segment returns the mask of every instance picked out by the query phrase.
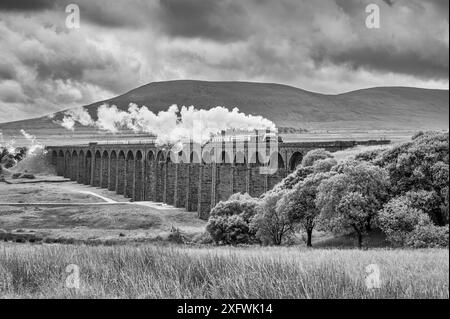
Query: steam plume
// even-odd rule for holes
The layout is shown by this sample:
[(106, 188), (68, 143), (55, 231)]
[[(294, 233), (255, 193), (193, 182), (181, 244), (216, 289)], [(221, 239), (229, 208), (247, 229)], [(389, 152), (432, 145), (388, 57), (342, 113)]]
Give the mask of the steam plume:
[(75, 123), (77, 122), (83, 126), (94, 125), (95, 123), (88, 112), (83, 107), (79, 107), (67, 111), (66, 110), (65, 115), (61, 122), (55, 122), (58, 124), (69, 130), (74, 130), (75, 128)]
[(38, 152), (44, 149), (44, 146), (36, 140), (36, 136), (30, 134), (25, 131), (26, 130), (21, 129), (20, 131), (23, 136), (28, 140), (30, 145), (28, 147), (27, 152), (27, 156), (30, 155), (34, 155)]
[(67, 129), (74, 130), (76, 121), (82, 125), (90, 125), (95, 126), (102, 130), (113, 133), (117, 133), (122, 128), (127, 128), (137, 132), (143, 132), (152, 134), (157, 136), (156, 144), (174, 144), (183, 139), (190, 139), (198, 143), (202, 143), (209, 139), (211, 135), (217, 134), (221, 131), (234, 129), (242, 131), (247, 131), (268, 129), (275, 130), (275, 124), (271, 121), (260, 116), (248, 115), (239, 111), (237, 107), (230, 111), (226, 108), (218, 106), (208, 110), (201, 109), (197, 109), (193, 106), (187, 107), (183, 106), (180, 110), (177, 105), (170, 106), (167, 111), (161, 111), (156, 114), (150, 110), (146, 106), (138, 107), (135, 103), (130, 103), (127, 111), (120, 110), (114, 105), (110, 106), (106, 104), (101, 105), (97, 110), (98, 120), (94, 121), (86, 110), (81, 108), (66, 112), (63, 120), (59, 124)]

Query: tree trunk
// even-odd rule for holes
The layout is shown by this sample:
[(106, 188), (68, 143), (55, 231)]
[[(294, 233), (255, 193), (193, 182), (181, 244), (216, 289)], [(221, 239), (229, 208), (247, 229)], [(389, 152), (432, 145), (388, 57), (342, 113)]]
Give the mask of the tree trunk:
[(358, 245), (359, 249), (362, 249), (362, 244), (363, 240), (362, 237), (362, 233), (358, 231), (357, 233), (358, 239)]
[(307, 247), (312, 247), (312, 233), (313, 229), (311, 228), (309, 228), (305, 231), (307, 231)]
[(367, 221), (366, 227), (366, 231), (369, 232), (371, 231), (371, 217), (369, 217)]

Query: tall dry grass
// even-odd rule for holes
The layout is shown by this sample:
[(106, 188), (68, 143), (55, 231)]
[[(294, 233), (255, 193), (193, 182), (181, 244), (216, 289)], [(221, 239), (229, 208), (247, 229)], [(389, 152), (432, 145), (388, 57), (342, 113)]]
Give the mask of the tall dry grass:
[[(141, 246), (90, 247), (86, 246), (41, 245), (0, 244), (0, 296), (10, 298), (217, 298), (449, 298), (449, 250), (338, 250), (285, 248), (227, 248), (223, 247), (205, 248)], [(377, 264), (380, 269), (381, 288), (369, 290), (365, 285), (366, 267), (370, 264)], [(65, 280), (68, 275), (65, 271), (68, 264), (77, 264), (80, 270), (81, 285), (79, 290), (66, 288)]]

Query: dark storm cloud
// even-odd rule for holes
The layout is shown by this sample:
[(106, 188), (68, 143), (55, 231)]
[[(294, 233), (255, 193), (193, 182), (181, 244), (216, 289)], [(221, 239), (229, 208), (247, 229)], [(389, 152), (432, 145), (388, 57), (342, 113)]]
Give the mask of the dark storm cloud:
[[(302, 0), (115, 0), (53, 0), (22, 1), (0, 0), (0, 110), (22, 110), (17, 112), (2, 112), (13, 119), (43, 114), (112, 97), (149, 82), (185, 78), (212, 80), (236, 80), (284, 83), (319, 92), (334, 93), (371, 86), (388, 85), (410, 85), (428, 87), (448, 87), (448, 0)], [(365, 25), (366, 16), (365, 7), (372, 2), (380, 5), (381, 29), (369, 30)], [(69, 2), (80, 6), (81, 29), (67, 30), (65, 7)]]
[[(364, 69), (372, 71), (394, 73), (412, 75), (419, 78), (440, 79), (448, 79), (449, 73), (449, 60), (442, 56), (442, 59), (425, 58), (419, 52), (411, 51), (400, 52), (388, 48), (378, 47), (360, 47), (347, 50), (346, 52), (325, 52), (319, 49), (311, 55), (315, 62), (319, 65), (328, 62), (346, 65), (355, 70)], [(440, 47), (434, 47), (435, 51), (448, 52), (448, 48), (445, 45), (436, 43)]]
[(449, 15), (449, 0), (430, 0), (430, 1), (437, 11), (440, 12), (448, 21)]
[(146, 15), (150, 6), (146, 1), (136, 1), (131, 5), (129, 1), (123, 0), (112, 1), (106, 0), (98, 0), (94, 1), (88, 0), (80, 0), (76, 1), (70, 0), (0, 0), (0, 11), (25, 12), (48, 10), (50, 9), (64, 12), (67, 5), (73, 3), (78, 5), (80, 9), (80, 15), (84, 21), (101, 26), (114, 28), (129, 27), (135, 28), (146, 25), (148, 21), (149, 15)]
[(30, 11), (46, 9), (50, 9), (54, 7), (56, 3), (56, 0), (0, 0), (0, 10), (11, 11)]
[(448, 80), (449, 68), (448, 52), (449, 48), (448, 39), (445, 39), (445, 28), (448, 36), (448, 1), (432, 0), (428, 1), (408, 0), (379, 0), (378, 4), (387, 3), (380, 9), (381, 29), (371, 30), (365, 27), (365, 7), (373, 0), (335, 0), (336, 5), (340, 8), (345, 16), (340, 19), (347, 22), (340, 27), (347, 26), (349, 33), (342, 35), (342, 43), (337, 39), (324, 38), (320, 40), (320, 33), (311, 47), (310, 56), (318, 69), (326, 64), (347, 66), (352, 70), (360, 70), (409, 75), (424, 79), (443, 79)]
[(0, 61), (0, 81), (3, 80), (9, 80), (14, 79), (16, 75), (16, 71), (14, 70), (14, 66), (10, 64)]
[(82, 17), (95, 24), (103, 27), (120, 28), (141, 28), (148, 27), (154, 17), (154, 8), (156, 5), (151, 1), (135, 1), (132, 3), (122, 0), (115, 1), (105, 0), (98, 0), (96, 1), (87, 1), (80, 4), (80, 10)]
[(226, 0), (207, 1), (199, 0), (161, 0), (160, 3), (162, 11), (162, 15), (160, 19), (169, 35), (177, 37), (196, 38), (202, 38), (220, 41), (230, 41), (245, 38), (248, 33), (248, 26), (246, 22), (247, 13), (239, 3)]
[(428, 0), (432, 3), (437, 7), (448, 12), (449, 8), (449, 1), (447, 0)]

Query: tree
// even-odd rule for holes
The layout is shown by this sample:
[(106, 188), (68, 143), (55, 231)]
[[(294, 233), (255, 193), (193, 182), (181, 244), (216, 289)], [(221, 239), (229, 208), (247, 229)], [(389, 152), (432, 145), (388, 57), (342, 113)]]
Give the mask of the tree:
[(442, 216), (441, 205), (441, 200), (439, 195), (434, 191), (416, 190), (418, 191), (410, 191), (399, 197), (406, 197), (410, 204), (410, 208), (419, 210), (424, 213), (430, 218), (433, 223), (440, 225), (445, 225), (445, 219), (449, 220), (444, 216)]
[(4, 147), (0, 147), (0, 165), (2, 165), (6, 168), (10, 168), (14, 166), (20, 161), (25, 158), (25, 157), (27, 153), (27, 148), (25, 147), (20, 147), (12, 148), (12, 149)]
[(316, 224), (317, 218), (319, 216), (320, 212), (316, 205), (316, 197), (318, 190), (318, 188), (322, 181), (327, 179), (335, 173), (318, 173), (316, 174), (312, 174), (296, 185), (292, 190), (287, 192), (282, 198), (279, 203), (279, 209), (284, 210), (290, 220), (294, 223), (299, 223), (304, 229), (307, 234), (307, 246), (312, 247), (312, 232)]
[(432, 213), (436, 204), (435, 199), (437, 195), (426, 191), (413, 191), (394, 198), (385, 204), (379, 215), (379, 223), (380, 227), (387, 236), (388, 240), (395, 245), (402, 246), (409, 246), (417, 248), (436, 247), (448, 247), (448, 224), (445, 226), (439, 226), (434, 224), (434, 216)]
[(291, 189), (298, 183), (304, 179), (314, 171), (313, 167), (306, 167), (298, 166), (297, 169), (286, 177), (279, 183), (274, 187), (274, 190), (281, 191), (279, 190)]
[(256, 234), (256, 237), (262, 242), (277, 245), (281, 245), (284, 241), (292, 236), (295, 232), (295, 225), (286, 212), (278, 204), (281, 198), (286, 194), (287, 190), (277, 190), (279, 191), (272, 190), (265, 194), (260, 203), (257, 209), (257, 213), (252, 220), (251, 227)]
[(323, 173), (331, 171), (332, 168), (338, 164), (338, 162), (333, 158), (329, 158), (325, 159), (317, 160), (313, 165), (314, 174), (315, 173), (319, 173), (323, 172)]
[(321, 213), (321, 219), (326, 227), (331, 230), (338, 231), (349, 229), (353, 229), (357, 235), (358, 241), (358, 247), (362, 247), (363, 235), (370, 231), (379, 210), (387, 199), (387, 192), (389, 181), (386, 171), (369, 163), (353, 161), (349, 161), (346, 165), (341, 165), (336, 174), (325, 180), (320, 184), (316, 200), (316, 204)]
[(449, 225), (443, 226), (438, 226), (431, 224), (421, 224), (417, 225), (408, 238), (406, 245), (415, 248), (449, 248)]
[(400, 144), (383, 152), (373, 163), (386, 169), (390, 177), (391, 183), (391, 197), (401, 196), (409, 192), (428, 192), (428, 195), (420, 194), (419, 198), (421, 202), (428, 197), (425, 201), (426, 207), (422, 207), (420, 203), (415, 206), (421, 206), (425, 212), (429, 214), (435, 224), (439, 226), (445, 226), (449, 223), (448, 198), (449, 164), (449, 134), (437, 132), (426, 132), (415, 135), (412, 141)]
[(304, 156), (304, 157), (302, 161), (302, 166), (306, 167), (311, 166), (318, 160), (321, 160), (329, 158), (333, 158), (333, 156), (330, 152), (325, 150), (326, 149), (315, 149), (310, 151)]
[(379, 148), (367, 150), (359, 153), (355, 155), (355, 160), (360, 161), (372, 162), (373, 161), (377, 159), (382, 153), (385, 149), (381, 147), (379, 147)]
[(449, 137), (448, 133), (444, 133), (428, 132), (415, 138), (414, 140), (400, 144), (383, 152), (373, 163), (379, 166), (385, 168), (389, 175), (392, 185), (392, 193), (394, 196), (401, 195), (412, 190), (420, 190), (435, 191), (440, 194), (440, 189), (448, 183), (449, 147)]
[(233, 244), (232, 245), (252, 242), (255, 238), (255, 234), (251, 231), (250, 226), (251, 221), (256, 212), (256, 208), (258, 205), (258, 200), (246, 194), (238, 194), (240, 193), (232, 195), (227, 201), (220, 201), (212, 210), (207, 224), (206, 229), (216, 243)]
[(413, 207), (411, 200), (406, 196), (400, 196), (390, 200), (389, 202), (385, 204), (379, 215), (379, 224), (382, 231), (386, 234), (387, 238), (392, 244), (400, 246), (406, 245), (411, 233), (419, 224), (426, 225), (430, 224), (431, 222), (428, 216), (419, 209)]

